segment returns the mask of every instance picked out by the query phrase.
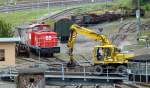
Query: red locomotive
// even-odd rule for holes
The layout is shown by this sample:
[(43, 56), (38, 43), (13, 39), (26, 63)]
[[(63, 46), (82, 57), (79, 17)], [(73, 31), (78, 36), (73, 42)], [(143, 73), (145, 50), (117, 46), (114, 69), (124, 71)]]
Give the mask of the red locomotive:
[[(27, 49), (24, 51), (28, 51), (27, 47), (28, 49), (29, 47), (29, 50), (33, 53), (37, 54), (38, 55), (39, 53), (44, 56), (53, 56), (53, 53), (59, 53), (60, 51), (60, 47), (58, 45), (59, 39), (58, 41), (57, 34), (57, 33), (53, 31), (49, 25), (45, 24), (33, 24), (33, 25), (18, 27), (18, 29), (19, 35), (22, 41), (21, 42), (18, 46), (21, 44), (25, 45), (21, 47), (26, 47), (22, 49)], [(21, 48), (20, 47), (17, 49), (18, 51), (18, 55), (20, 55), (19, 53), (22, 53), (20, 52), (19, 51), (21, 51)], [(28, 57), (27, 53), (26, 54)]]

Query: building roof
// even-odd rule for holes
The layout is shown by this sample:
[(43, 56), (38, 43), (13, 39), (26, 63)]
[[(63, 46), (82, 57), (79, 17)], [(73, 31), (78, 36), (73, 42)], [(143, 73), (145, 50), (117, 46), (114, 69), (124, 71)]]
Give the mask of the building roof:
[(22, 40), (18, 37), (14, 38), (0, 38), (0, 42), (18, 42)]
[(25, 30), (36, 27), (40, 26), (44, 26), (49, 27), (51, 25), (45, 24), (25, 24), (23, 25), (17, 26), (16, 28), (21, 30)]
[(29, 29), (30, 27), (29, 26), (31, 25), (27, 24), (25, 24), (23, 25), (17, 26), (16, 29), (24, 29), (22, 30), (26, 29)]
[(42, 67), (37, 68), (39, 67), (31, 68), (33, 67), (29, 68), (18, 69), (18, 73), (21, 74), (30, 74), (39, 73), (43, 73), (48, 69), (45, 67), (46, 68)]

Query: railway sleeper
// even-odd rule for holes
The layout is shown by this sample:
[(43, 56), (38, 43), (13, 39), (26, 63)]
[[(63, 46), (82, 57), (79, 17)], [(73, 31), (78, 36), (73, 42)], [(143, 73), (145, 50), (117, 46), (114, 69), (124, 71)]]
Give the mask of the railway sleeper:
[(137, 85), (150, 88), (150, 84), (142, 83), (136, 83)]
[(120, 84), (115, 84), (115, 88), (127, 88), (125, 87), (130, 88), (140, 88), (138, 86), (131, 84), (122, 83)]

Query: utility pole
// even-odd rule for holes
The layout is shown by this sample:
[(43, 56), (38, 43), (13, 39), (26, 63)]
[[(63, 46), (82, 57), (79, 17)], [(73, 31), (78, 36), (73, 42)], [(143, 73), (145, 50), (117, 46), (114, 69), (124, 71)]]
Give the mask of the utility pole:
[(32, 10), (34, 10), (33, 4), (34, 4), (33, 0), (32, 1)]
[(138, 0), (136, 12), (136, 22), (137, 28), (136, 26), (137, 31), (137, 35), (140, 36), (140, 30), (141, 26), (140, 15), (140, 0)]
[[(39, 9), (40, 9), (40, 0), (37, 0), (37, 8), (36, 8), (36, 11), (37, 11), (37, 16), (36, 16), (36, 19), (38, 19), (38, 16), (40, 12)], [(37, 21), (37, 20), (36, 21)]]
[(91, 0), (92, 3), (96, 1), (95, 0)]
[(105, 0), (106, 4), (106, 10), (108, 6), (108, 1), (106, 0)]
[(50, 11), (50, 0), (48, 0), (48, 15)]

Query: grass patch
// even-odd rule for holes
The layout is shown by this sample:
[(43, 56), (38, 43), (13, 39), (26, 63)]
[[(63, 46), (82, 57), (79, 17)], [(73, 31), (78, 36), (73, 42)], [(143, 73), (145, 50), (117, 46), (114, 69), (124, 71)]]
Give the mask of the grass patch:
[[(24, 24), (22, 23), (32, 22), (34, 18), (35, 19), (39, 18), (39, 17), (44, 15), (48, 13), (48, 8), (44, 8), (42, 9), (36, 9), (21, 11), (12, 12), (8, 13), (0, 13), (0, 18), (2, 18), (9, 22), (10, 23), (12, 23), (13, 25)], [(106, 3), (105, 2), (103, 3), (93, 3), (80, 5), (68, 6), (69, 7), (74, 7), (78, 6), (82, 8), (74, 10), (73, 9), (72, 13), (77, 14), (78, 14), (94, 10), (106, 7)], [(127, 1), (121, 0), (116, 0), (118, 1), (108, 2), (107, 1), (107, 6), (110, 6), (121, 5), (119, 4), (124, 5), (128, 5), (127, 2), (128, 4), (130, 0), (125, 0)], [(60, 11), (66, 8), (67, 7), (58, 6), (56, 7), (51, 7), (49, 12), (53, 12), (51, 13), (55, 12)], [(45, 22), (52, 23), (53, 23), (53, 20), (50, 20), (48, 21)]]
[(2, 19), (0, 19), (0, 36), (1, 38), (6, 37), (13, 37), (14, 35), (11, 29), (12, 29), (12, 25), (10, 23), (6, 22)]
[(150, 3), (148, 3), (144, 5), (144, 9), (148, 11), (150, 11)]
[(7, 4), (12, 5), (23, 3), (22, 4), (34, 3), (46, 1), (44, 0), (0, 0), (0, 6), (3, 5), (9, 5)]
[(141, 45), (132, 45), (124, 46), (123, 50), (128, 51), (129, 50), (133, 50), (140, 49), (146, 46), (143, 45), (145, 44)]
[(6, 3), (6, 0), (0, 0), (0, 6), (3, 5), (7, 4)]
[(142, 36), (150, 36), (150, 30), (142, 30), (141, 33)]
[[(19, 11), (7, 13), (0, 13), (0, 18), (2, 18), (6, 20), (8, 22), (13, 24), (14, 25), (23, 24), (24, 23), (31, 22), (35, 19), (40, 17), (41, 16), (46, 15), (48, 12), (48, 9), (46, 8), (42, 9), (36, 9), (23, 11)], [(55, 7), (51, 9), (50, 10), (49, 12), (54, 12), (59, 11), (65, 8), (59, 8), (61, 7), (57, 8), (59, 7)]]
[(122, 7), (126, 7), (131, 8), (132, 6), (132, 0), (114, 0), (113, 6), (114, 5), (115, 6)]

